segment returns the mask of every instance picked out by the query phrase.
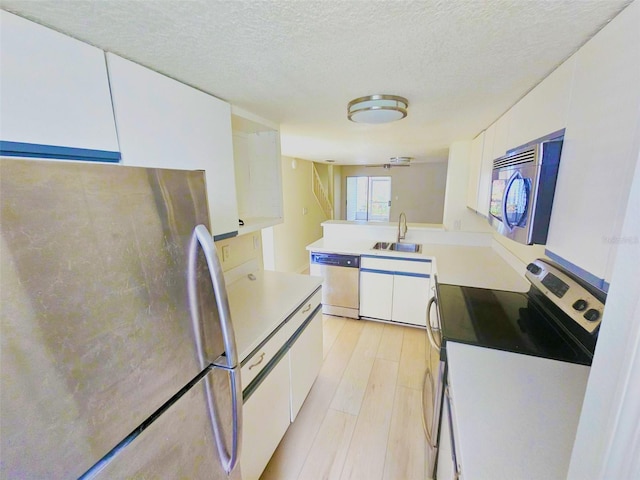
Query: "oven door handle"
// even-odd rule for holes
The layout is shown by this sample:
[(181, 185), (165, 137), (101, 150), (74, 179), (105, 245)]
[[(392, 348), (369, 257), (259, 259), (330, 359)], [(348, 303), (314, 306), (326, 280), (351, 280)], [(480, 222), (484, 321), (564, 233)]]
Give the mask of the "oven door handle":
[(436, 448), (437, 447), (432, 436), (433, 424), (431, 425), (431, 429), (428, 426), (427, 422), (433, 419), (427, 419), (426, 416), (425, 405), (426, 397), (425, 390), (426, 392), (427, 380), (430, 384), (431, 389), (430, 391), (431, 395), (431, 399), (429, 401), (433, 402), (433, 392), (434, 388), (433, 381), (433, 376), (431, 371), (429, 367), (427, 367), (423, 378), (422, 395), (422, 420), (423, 428), (428, 445), (432, 448)]
[(426, 329), (428, 338), (431, 344), (436, 350), (440, 351), (441, 343), (437, 342), (432, 328), (431, 321), (431, 316), (430, 314), (432, 305), (435, 304), (437, 308), (437, 300), (435, 296), (430, 298), (427, 308)]

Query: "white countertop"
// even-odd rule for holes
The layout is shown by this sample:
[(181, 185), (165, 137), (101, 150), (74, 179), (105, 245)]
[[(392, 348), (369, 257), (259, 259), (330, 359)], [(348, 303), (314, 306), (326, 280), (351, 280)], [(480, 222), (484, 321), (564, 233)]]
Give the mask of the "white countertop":
[(228, 285), (227, 290), (230, 306), (230, 310), (235, 332), (237, 348), (240, 362), (244, 360), (275, 328), (297, 309), (299, 305), (315, 291), (322, 283), (323, 278), (313, 276), (290, 273), (267, 271), (255, 272), (255, 280), (251, 280), (245, 276)]
[(401, 258), (430, 258), (435, 260), (438, 282), (466, 286), (525, 292), (529, 289), (530, 284), (524, 277), (520, 275), (490, 246), (474, 246), (435, 244), (424, 244), (421, 254), (372, 249), (374, 242), (363, 240), (351, 241), (347, 240), (326, 242), (321, 239), (305, 247), (310, 251), (328, 253), (338, 253), (358, 255), (368, 255), (389, 256)]
[(446, 348), (455, 424), (456, 439), (462, 473), (466, 480), (562, 479), (566, 478), (590, 367), (452, 342), (448, 342)]

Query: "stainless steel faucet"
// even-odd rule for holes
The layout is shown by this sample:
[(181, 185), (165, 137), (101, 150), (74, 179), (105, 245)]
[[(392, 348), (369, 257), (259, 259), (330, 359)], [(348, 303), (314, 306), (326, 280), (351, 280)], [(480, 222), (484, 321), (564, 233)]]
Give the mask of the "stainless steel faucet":
[[(408, 229), (407, 225), (406, 214), (402, 211), (399, 217), (398, 228), (398, 234), (397, 241), (399, 244), (401, 240), (405, 239), (406, 234)], [(403, 228), (400, 227), (403, 225)], [(403, 224), (403, 220), (404, 218), (404, 222)]]

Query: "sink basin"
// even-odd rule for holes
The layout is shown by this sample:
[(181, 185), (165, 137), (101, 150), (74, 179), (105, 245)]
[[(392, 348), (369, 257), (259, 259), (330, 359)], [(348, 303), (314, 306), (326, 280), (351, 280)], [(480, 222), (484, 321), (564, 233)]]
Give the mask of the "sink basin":
[(373, 247), (373, 249), (378, 250), (387, 250), (403, 252), (416, 253), (421, 253), (422, 249), (422, 245), (418, 244), (410, 243), (404, 243), (396, 242), (392, 243), (388, 242), (377, 242)]
[(422, 249), (422, 244), (404, 243), (390, 243), (389, 250), (404, 252), (421, 253)]

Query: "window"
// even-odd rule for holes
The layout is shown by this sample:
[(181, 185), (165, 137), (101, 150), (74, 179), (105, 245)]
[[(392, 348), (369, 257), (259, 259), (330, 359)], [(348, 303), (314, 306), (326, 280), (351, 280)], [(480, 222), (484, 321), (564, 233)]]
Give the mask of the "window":
[(346, 220), (389, 222), (390, 213), (391, 195), (391, 176), (380, 176), (372, 177), (362, 176), (360, 177), (347, 177), (347, 190), (346, 195), (347, 201)]

